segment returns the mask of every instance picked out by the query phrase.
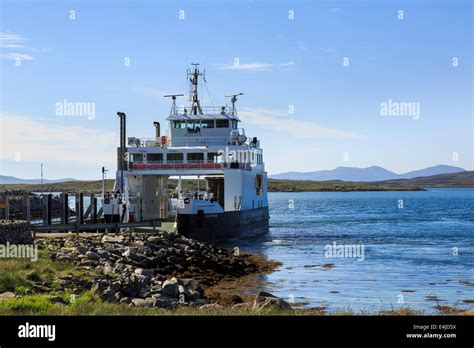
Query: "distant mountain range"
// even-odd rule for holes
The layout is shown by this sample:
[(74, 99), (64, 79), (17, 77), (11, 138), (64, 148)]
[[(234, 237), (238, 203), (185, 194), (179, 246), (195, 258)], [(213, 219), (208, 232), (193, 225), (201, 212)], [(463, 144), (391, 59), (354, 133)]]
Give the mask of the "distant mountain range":
[(332, 170), (325, 170), (310, 172), (287, 172), (269, 176), (272, 179), (301, 180), (322, 181), (338, 180), (356, 182), (364, 182), (381, 181), (401, 179), (410, 179), (418, 177), (423, 177), (441, 174), (446, 174), (464, 172), (463, 168), (445, 165), (438, 165), (423, 169), (400, 174), (398, 174), (381, 167), (373, 166), (365, 168), (347, 167), (338, 167)]
[[(347, 167), (338, 167), (332, 170), (326, 170), (310, 172), (288, 172), (270, 176), (271, 179), (296, 180), (325, 181), (337, 180), (353, 182), (367, 182), (382, 181), (402, 179), (408, 179), (431, 176), (441, 174), (447, 174), (465, 172), (463, 168), (445, 165), (436, 166), (400, 174), (395, 173), (378, 166), (373, 166), (365, 168)], [(6, 176), (0, 175), (0, 184), (41, 184), (41, 179), (23, 179), (11, 176)], [(64, 178), (55, 180), (43, 179), (44, 184), (67, 182), (80, 180), (72, 178)]]
[[(41, 179), (23, 179), (11, 176), (6, 176), (0, 175), (0, 184), (39, 184), (41, 183)], [(53, 180), (43, 179), (43, 183), (45, 184), (52, 183), (57, 183), (71, 181), (78, 181), (77, 179), (71, 178), (65, 178), (61, 179)]]

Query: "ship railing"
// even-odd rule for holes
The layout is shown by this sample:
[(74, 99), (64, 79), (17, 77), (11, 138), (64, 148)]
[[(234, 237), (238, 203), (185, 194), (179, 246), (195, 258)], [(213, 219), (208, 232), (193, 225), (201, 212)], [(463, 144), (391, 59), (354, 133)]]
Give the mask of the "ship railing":
[(170, 137), (167, 137), (166, 142), (159, 142), (154, 138), (133, 138), (133, 141), (128, 144), (129, 147), (168, 147), (191, 146), (216, 146), (223, 145), (221, 146), (229, 145), (229, 140), (227, 136), (218, 136), (212, 137), (208, 136), (204, 137), (199, 137), (195, 136), (197, 137), (192, 137), (171, 139)]
[(167, 146), (171, 147), (188, 146), (216, 146), (220, 145), (224, 146), (229, 144), (228, 137), (224, 136), (218, 136), (216, 137), (192, 137), (182, 138), (168, 139)]
[[(203, 115), (222, 114), (228, 115), (232, 115), (232, 107), (228, 106), (203, 106), (202, 108), (201, 106), (202, 113)], [(189, 115), (193, 114), (192, 109), (192, 107), (182, 106), (177, 106), (174, 112), (171, 113), (170, 116), (177, 115)]]
[(158, 164), (142, 163), (138, 163), (134, 162), (130, 164), (129, 169), (132, 170), (177, 170), (175, 169), (184, 170), (218, 170), (223, 168), (221, 163), (185, 163), (181, 162), (177, 163), (164, 163)]
[(193, 191), (188, 191), (180, 192), (178, 196), (180, 200), (189, 199), (210, 200), (214, 198), (214, 194), (211, 192), (200, 190), (191, 190)]
[[(171, 137), (167, 136), (163, 136), (160, 142), (155, 138), (131, 138), (128, 144), (129, 147), (168, 147), (191, 146), (222, 146), (231, 145), (235, 142), (230, 142), (229, 136), (196, 136), (180, 137), (172, 139)], [(254, 138), (247, 136), (247, 141), (243, 144), (259, 148), (259, 141), (254, 142)], [(239, 134), (246, 134), (240, 128), (239, 130)]]
[(185, 163), (181, 161), (176, 161), (172, 162), (168, 161), (167, 163), (147, 162), (148, 163), (140, 162), (129, 162), (129, 170), (172, 170), (176, 169), (187, 170), (191, 170), (200, 169), (207, 170), (232, 169), (236, 169), (251, 170), (252, 165), (251, 163), (229, 162), (225, 162), (217, 163), (213, 162), (207, 163), (201, 162), (189, 163), (191, 162)]

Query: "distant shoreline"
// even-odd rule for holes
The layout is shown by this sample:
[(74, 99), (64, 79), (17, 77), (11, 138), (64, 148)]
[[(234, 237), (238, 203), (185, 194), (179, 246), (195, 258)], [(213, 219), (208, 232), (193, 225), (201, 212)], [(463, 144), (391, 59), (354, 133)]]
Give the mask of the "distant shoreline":
[[(319, 181), (269, 179), (268, 184), (268, 192), (353, 192), (386, 191), (424, 191), (428, 188), (474, 188), (474, 171), (452, 174), (443, 174), (427, 177), (421, 177), (410, 179), (403, 179), (372, 182)], [(91, 192), (100, 193), (102, 189), (102, 180), (94, 181), (70, 181), (57, 183), (39, 184), (0, 184), (0, 192), (8, 192), (14, 194), (20, 194), (30, 192)], [(182, 181), (184, 189), (192, 189), (197, 187), (197, 181), (187, 179)], [(170, 178), (168, 188), (173, 191), (177, 189), (177, 180)], [(113, 178), (106, 180), (106, 191), (112, 191), (114, 183)]]

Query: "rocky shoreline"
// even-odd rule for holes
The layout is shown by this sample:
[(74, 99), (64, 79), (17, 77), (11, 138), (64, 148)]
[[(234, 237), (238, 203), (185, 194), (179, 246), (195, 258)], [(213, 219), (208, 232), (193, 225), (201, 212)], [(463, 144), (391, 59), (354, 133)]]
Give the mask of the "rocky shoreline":
[(157, 234), (128, 232), (120, 235), (97, 235), (82, 237), (73, 235), (62, 238), (38, 238), (37, 242), (40, 247), (49, 250), (53, 262), (73, 263), (78, 269), (92, 271), (95, 275), (90, 280), (71, 275), (58, 279), (58, 291), (66, 291), (79, 295), (89, 290), (104, 301), (124, 304), (137, 307), (154, 307), (166, 309), (173, 309), (184, 306), (197, 307), (202, 310), (211, 310), (228, 307), (243, 307), (257, 310), (262, 308), (281, 309), (292, 309), (287, 302), (268, 293), (259, 292), (252, 302), (244, 302), (249, 299), (234, 293), (230, 302), (227, 297), (225, 301), (206, 295), (206, 291), (222, 281), (229, 281), (253, 274), (269, 273), (274, 269), (275, 264), (255, 255), (245, 254), (216, 247), (212, 244), (202, 243), (174, 233), (161, 233)]

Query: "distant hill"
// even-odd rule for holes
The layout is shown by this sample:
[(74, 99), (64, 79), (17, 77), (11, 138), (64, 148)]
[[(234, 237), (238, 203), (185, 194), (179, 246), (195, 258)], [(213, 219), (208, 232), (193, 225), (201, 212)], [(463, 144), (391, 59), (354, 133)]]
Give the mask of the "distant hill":
[[(11, 176), (6, 176), (0, 175), (0, 184), (39, 184), (41, 183), (41, 179), (23, 179)], [(43, 179), (43, 183), (45, 184), (50, 183), (56, 183), (72, 181), (77, 181), (77, 179), (71, 178), (62, 178), (64, 179), (59, 179), (53, 180)]]
[(425, 188), (474, 188), (474, 171), (465, 171), (457, 173), (441, 174), (425, 177), (419, 177), (411, 179), (398, 179), (382, 181), (364, 182), (347, 182), (335, 180), (331, 181), (286, 180), (274, 179), (269, 179), (268, 191), (279, 192), (325, 191), (341, 191), (345, 192), (350, 191), (413, 191), (422, 190)]
[[(458, 173), (440, 174), (427, 177), (419, 177), (411, 179), (399, 179), (382, 181), (366, 182), (322, 181), (296, 180), (284, 180), (270, 179), (268, 186), (269, 192), (277, 192), (332, 191), (346, 192), (355, 191), (414, 191), (423, 190), (423, 188), (474, 188), (474, 171), (465, 171)], [(43, 186), (44, 191), (58, 192), (62, 192), (66, 191), (73, 192), (81, 191), (86, 192), (101, 192), (102, 180), (96, 181), (76, 181), (56, 183), (48, 183)], [(40, 190), (41, 186), (37, 184), (0, 184), (0, 191), (18, 192), (35, 192)], [(183, 180), (184, 187), (189, 188), (197, 188), (196, 181), (188, 180)], [(114, 184), (114, 179), (106, 179), (106, 190), (111, 191)], [(169, 189), (175, 189), (177, 186), (177, 180), (170, 180), (168, 185)]]
[(418, 177), (410, 179), (404, 179), (390, 180), (374, 182), (369, 182), (366, 184), (373, 185), (402, 186), (414, 186), (426, 188), (474, 188), (474, 171), (463, 171), (463, 172), (443, 174), (436, 175), (423, 177)]
[(463, 168), (445, 165), (436, 165), (438, 166), (429, 167), (424, 169), (413, 171), (408, 172), (403, 174), (400, 174), (399, 177), (401, 179), (410, 179), (420, 177), (426, 177), (441, 174), (446, 174), (463, 172), (465, 171)]
[(288, 172), (270, 176), (271, 179), (298, 180), (324, 181), (337, 180), (356, 182), (365, 182), (380, 181), (400, 179), (411, 179), (411, 178), (453, 173), (464, 172), (463, 168), (445, 165), (440, 165), (400, 174), (398, 174), (381, 167), (373, 166), (365, 168), (345, 167), (338, 167), (332, 170), (326, 170), (310, 172)]

